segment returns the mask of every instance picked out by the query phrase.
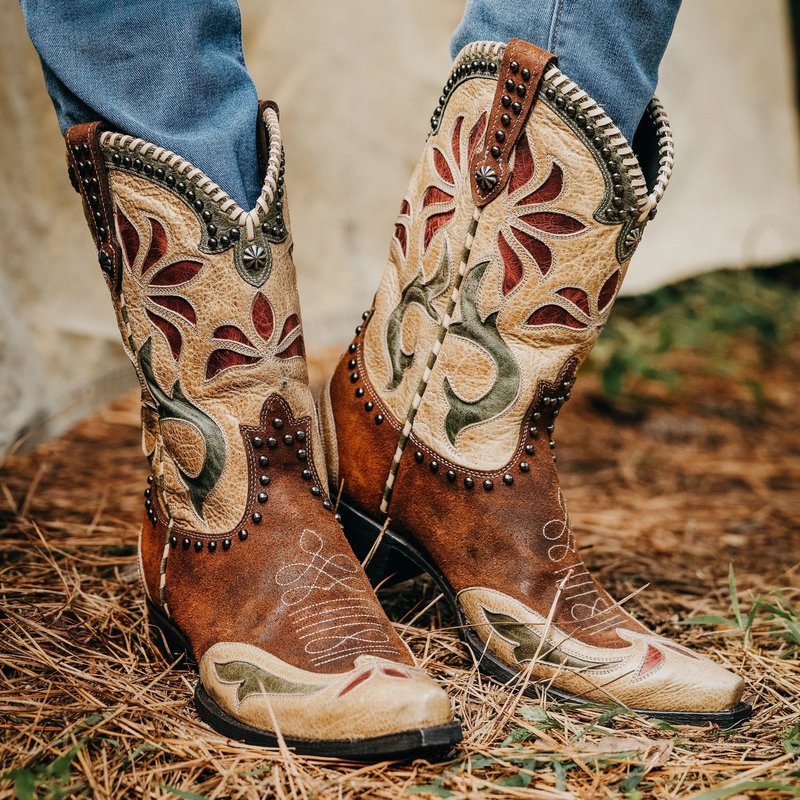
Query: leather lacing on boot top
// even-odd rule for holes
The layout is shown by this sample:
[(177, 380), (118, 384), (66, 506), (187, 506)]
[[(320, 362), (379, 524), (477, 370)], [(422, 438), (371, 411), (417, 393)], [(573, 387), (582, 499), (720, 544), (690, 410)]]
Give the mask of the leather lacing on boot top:
[(267, 166), (261, 192), (253, 209), (247, 212), (224, 190), (190, 162), (172, 151), (126, 134), (107, 132), (101, 134), (101, 145), (127, 149), (165, 164), (191, 181), (196, 178), (196, 187), (206, 193), (232, 221), (240, 226), (247, 240), (252, 241), (255, 237), (256, 228), (265, 221), (276, 195), (281, 164), (282, 144), (278, 115), (273, 108), (267, 106), (262, 116), (267, 131), (269, 146)]

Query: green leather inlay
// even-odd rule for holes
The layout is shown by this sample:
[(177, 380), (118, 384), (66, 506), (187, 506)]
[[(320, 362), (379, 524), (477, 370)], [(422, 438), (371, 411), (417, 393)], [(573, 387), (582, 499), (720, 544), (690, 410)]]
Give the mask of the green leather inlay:
[(179, 473), (187, 487), (195, 510), (199, 517), (203, 519), (202, 507), (207, 497), (215, 487), (223, 471), (226, 461), (226, 443), (222, 431), (213, 419), (190, 402), (183, 393), (179, 379), (173, 384), (171, 397), (163, 391), (156, 380), (152, 367), (152, 339), (148, 338), (140, 349), (138, 358), (140, 367), (151, 396), (157, 405), (160, 418), (175, 418), (193, 424), (203, 436), (206, 445), (204, 462), (198, 475), (193, 477), (185, 473), (178, 464)]
[(439, 268), (428, 282), (424, 282), (424, 277), (420, 271), (404, 290), (399, 303), (389, 316), (387, 328), (387, 345), (392, 367), (392, 376), (386, 389), (392, 390), (398, 387), (406, 371), (413, 362), (414, 354), (407, 354), (402, 350), (401, 333), (403, 319), (410, 305), (418, 304), (434, 322), (440, 322), (432, 301), (447, 288), (449, 269), (449, 248), (446, 243)]
[(447, 333), (472, 341), (486, 351), (495, 362), (497, 369), (497, 377), (494, 384), (484, 396), (475, 402), (466, 402), (455, 394), (448, 378), (444, 378), (444, 390), (450, 409), (445, 420), (445, 427), (450, 443), (455, 444), (458, 433), (467, 426), (484, 421), (500, 414), (512, 404), (520, 386), (519, 368), (511, 352), (496, 327), (498, 312), (494, 312), (481, 321), (477, 306), (477, 296), (481, 280), (489, 265), (488, 261), (477, 265), (468, 272), (465, 278), (461, 296), (461, 321), (451, 325)]
[(237, 697), (240, 702), (249, 696), (263, 694), (283, 694), (306, 695), (320, 691), (323, 687), (293, 682), (270, 673), (253, 664), (242, 661), (232, 661), (214, 664), (215, 670), (220, 680), (227, 683), (238, 683)]
[(528, 627), (520, 623), (512, 617), (501, 613), (492, 612), (482, 607), (483, 612), (494, 630), (502, 637), (515, 643), (514, 655), (518, 664), (533, 660), (538, 654), (538, 661), (549, 664), (565, 666), (578, 669), (589, 669), (608, 666), (616, 662), (600, 663), (587, 661), (573, 656), (568, 656), (545, 641)]

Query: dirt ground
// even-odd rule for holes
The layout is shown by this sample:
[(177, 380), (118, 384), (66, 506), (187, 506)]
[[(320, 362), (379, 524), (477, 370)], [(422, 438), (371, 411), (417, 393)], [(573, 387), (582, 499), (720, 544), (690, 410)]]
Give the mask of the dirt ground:
[[(136, 398), (129, 395), (59, 439), (7, 460), (0, 474), (0, 742), (0, 797), (195, 798), (394, 798), (408, 796), (534, 798), (800, 798), (800, 402), (797, 345), (789, 358), (762, 366), (763, 400), (735, 381), (694, 375), (666, 400), (652, 397), (644, 411), (599, 398), (597, 377), (583, 374), (556, 427), (559, 463), (576, 535), (588, 562), (618, 599), (639, 591), (626, 605), (655, 630), (714, 658), (745, 677), (754, 718), (737, 730), (675, 728), (633, 716), (520, 698), (518, 689), (480, 678), (437, 604), (420, 614), (436, 595), (425, 582), (395, 588), (387, 599), (393, 617), (423, 664), (446, 685), (465, 728), (465, 739), (448, 761), (355, 765), (250, 747), (228, 741), (201, 724), (190, 702), (194, 676), (164, 662), (148, 641), (135, 562), (135, 543), (147, 465), (140, 453)], [(698, 615), (721, 615), (734, 623), (681, 624)], [(326, 354), (311, 365), (318, 384), (329, 360)], [(678, 354), (679, 366), (692, 373), (692, 356)], [(736, 606), (729, 585), (729, 565), (733, 566)]]

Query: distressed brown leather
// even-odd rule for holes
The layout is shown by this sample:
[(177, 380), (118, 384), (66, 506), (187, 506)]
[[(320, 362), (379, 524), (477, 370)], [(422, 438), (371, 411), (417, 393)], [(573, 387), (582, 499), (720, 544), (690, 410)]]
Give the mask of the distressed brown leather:
[[(385, 473), (395, 451), (402, 426), (383, 403), (369, 380), (363, 358), (364, 332), (360, 329), (347, 352), (342, 356), (329, 385), (331, 405), (336, 409), (336, 434), (333, 438), (325, 437), (328, 451), (341, 446), (344, 458), (331, 478), (334, 491), (343, 484), (347, 493), (359, 498), (360, 506), (369, 513), (378, 515), (386, 478)], [(383, 420), (379, 425), (376, 421), (380, 416)], [(326, 419), (323, 414), (323, 431)]]
[[(556, 60), (554, 55), (532, 44), (519, 39), (511, 39), (504, 51), (483, 145), (474, 152), (470, 165), (472, 195), (476, 205), (482, 207), (500, 195), (507, 183), (511, 173), (510, 158), (536, 99), (538, 88), (547, 66)], [(488, 191), (482, 188), (475, 178), (483, 167), (493, 170), (497, 178), (496, 186)]]

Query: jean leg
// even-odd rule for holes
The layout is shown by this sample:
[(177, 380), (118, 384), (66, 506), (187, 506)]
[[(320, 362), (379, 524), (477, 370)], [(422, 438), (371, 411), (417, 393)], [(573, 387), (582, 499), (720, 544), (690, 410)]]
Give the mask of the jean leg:
[(469, 42), (485, 39), (504, 42), (513, 37), (524, 39), (552, 52), (558, 57), (560, 68), (603, 107), (630, 142), (657, 84), (659, 66), (671, 35), (681, 0), (523, 0), (467, 0), (465, 14), (454, 34), (451, 44), (453, 55)]
[(62, 131), (75, 124), (104, 118), (110, 128), (142, 138), (177, 152), (201, 169), (245, 207), (252, 207), (261, 189), (256, 152), (257, 92), (244, 63), (241, 42), (241, 18), (236, 0), (131, 0), (99, 3), (94, 0), (21, 0), (28, 31), (41, 59), (47, 88), (55, 107)]

